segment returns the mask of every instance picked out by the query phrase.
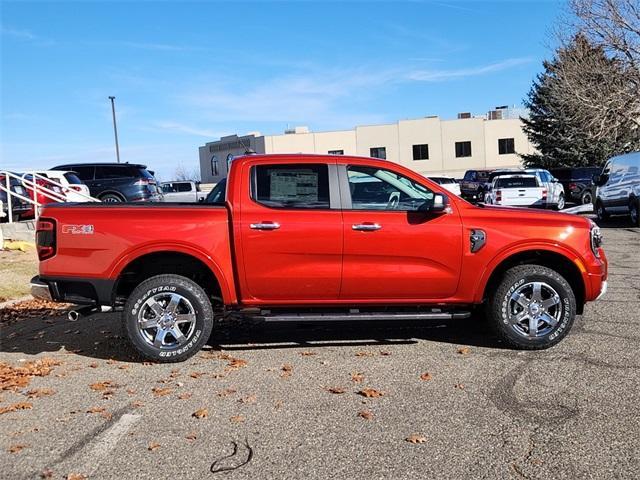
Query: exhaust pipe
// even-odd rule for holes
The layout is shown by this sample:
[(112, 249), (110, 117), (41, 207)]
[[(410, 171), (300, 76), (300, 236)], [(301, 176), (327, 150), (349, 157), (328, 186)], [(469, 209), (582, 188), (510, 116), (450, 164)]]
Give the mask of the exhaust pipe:
[(75, 322), (81, 317), (88, 316), (95, 312), (100, 311), (100, 308), (96, 306), (87, 306), (80, 308), (69, 311), (67, 316), (69, 321)]

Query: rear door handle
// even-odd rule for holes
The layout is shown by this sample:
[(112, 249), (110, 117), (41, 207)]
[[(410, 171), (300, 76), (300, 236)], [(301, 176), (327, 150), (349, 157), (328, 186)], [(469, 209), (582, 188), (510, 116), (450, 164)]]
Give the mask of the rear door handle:
[(261, 223), (254, 223), (250, 224), (250, 228), (252, 229), (259, 230), (273, 230), (278, 229), (280, 228), (280, 224), (276, 222), (263, 222)]
[(379, 230), (383, 227), (382, 226), (376, 223), (365, 223), (361, 224), (356, 224), (352, 225), (352, 229), (358, 231), (375, 231)]

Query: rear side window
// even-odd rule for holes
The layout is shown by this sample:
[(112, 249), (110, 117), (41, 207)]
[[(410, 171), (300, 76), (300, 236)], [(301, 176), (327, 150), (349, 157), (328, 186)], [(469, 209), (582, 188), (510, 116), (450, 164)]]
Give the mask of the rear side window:
[(78, 176), (74, 173), (69, 172), (64, 174), (64, 176), (70, 185), (71, 184), (82, 184), (82, 182)]
[(93, 180), (94, 178), (94, 173), (95, 167), (91, 166), (83, 166), (79, 165), (73, 167), (74, 172), (76, 172), (79, 178), (84, 181)]
[(191, 190), (191, 184), (189, 183), (177, 183), (176, 185), (178, 193), (179, 192), (190, 192)]
[(257, 202), (269, 207), (278, 208), (325, 209), (330, 208), (328, 166), (324, 164), (288, 164), (284, 165), (263, 165), (254, 167), (253, 186), (252, 196)]
[(518, 177), (514, 178), (498, 178), (496, 182), (496, 188), (526, 188), (537, 187), (538, 185), (535, 177)]
[(132, 177), (136, 176), (133, 169), (127, 166), (97, 166), (96, 169), (96, 179), (110, 179)]

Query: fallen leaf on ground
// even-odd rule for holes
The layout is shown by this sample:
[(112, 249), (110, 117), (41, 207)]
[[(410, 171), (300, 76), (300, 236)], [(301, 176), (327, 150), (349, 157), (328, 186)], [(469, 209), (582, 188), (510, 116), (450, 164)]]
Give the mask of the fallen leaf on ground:
[(227, 388), (217, 393), (219, 394), (216, 394), (220, 397), (226, 397), (230, 395), (234, 394), (238, 391), (235, 389), (231, 388)]
[(462, 347), (458, 349), (457, 353), (461, 355), (466, 355), (470, 353), (470, 348), (468, 347)]
[(292, 365), (288, 364), (284, 364), (281, 368), (282, 374), (281, 372), (281, 377), (289, 377), (292, 375), (293, 367)]
[(99, 365), (96, 363), (92, 363), (88, 365), (90, 366), (88, 367), (93, 368), (98, 368)]
[(132, 395), (134, 395), (138, 392), (134, 389), (127, 389), (127, 394)]
[(145, 405), (144, 404), (144, 403), (138, 400), (131, 403), (131, 405), (135, 408), (139, 408)]
[(109, 380), (106, 381), (98, 382), (89, 385), (91, 389), (91, 390), (98, 391), (106, 391), (109, 389), (113, 388), (117, 388), (117, 384)]
[(201, 376), (205, 375), (205, 372), (192, 372), (188, 375), (192, 378), (196, 378), (196, 379), (201, 377)]
[(202, 408), (195, 411), (192, 415), (194, 417), (200, 419), (208, 417), (208, 411), (206, 408)]
[(163, 388), (155, 387), (151, 389), (154, 395), (154, 396), (158, 397), (165, 396), (173, 392), (173, 389), (169, 388)]
[(455, 384), (454, 387), (455, 388), (463, 390), (465, 388), (464, 384), (460, 383), (459, 384)]
[(376, 355), (372, 352), (366, 351), (360, 351), (355, 354), (356, 357), (370, 357)]
[(53, 472), (51, 469), (47, 468), (46, 468), (40, 473), (40, 477), (43, 479), (48, 479), (53, 478)]
[(191, 432), (186, 435), (185, 438), (192, 441), (197, 439), (197, 436), (195, 432)]
[(247, 404), (251, 404), (256, 403), (257, 399), (257, 396), (254, 394), (252, 394), (237, 400), (241, 403)]
[(118, 362), (118, 361), (114, 359), (108, 359), (106, 363), (111, 365), (119, 363)]
[(87, 478), (86, 476), (82, 474), (71, 473), (67, 475), (66, 480), (87, 480)]
[(361, 383), (364, 379), (364, 374), (359, 372), (354, 372), (351, 374), (351, 378), (352, 382), (359, 383)]
[(408, 437), (405, 440), (410, 443), (415, 444), (421, 444), (426, 442), (428, 440), (423, 435), (417, 434), (413, 434)]
[(118, 367), (118, 368), (122, 370), (128, 369), (132, 366), (127, 364), (123, 364)]
[(334, 394), (341, 394), (345, 393), (346, 390), (344, 388), (340, 387), (327, 387), (326, 390), (331, 393)]
[(380, 351), (380, 355), (383, 356), (390, 356), (391, 354), (391, 352), (387, 351)]
[(55, 390), (48, 388), (44, 388), (40, 389), (34, 389), (27, 392), (26, 394), (30, 399), (33, 398), (40, 398), (40, 397), (53, 395), (55, 392)]
[(363, 410), (359, 412), (358, 411), (358, 416), (362, 418), (367, 420), (371, 420), (373, 418), (373, 414), (371, 411), (367, 410)]
[(311, 356), (316, 355), (316, 352), (306, 351), (300, 352), (300, 355), (303, 356)]
[(105, 412), (106, 409), (103, 407), (99, 407), (95, 406), (97, 407), (93, 407), (87, 410), (86, 413), (92, 413), (90, 414), (96, 413), (100, 413)]
[(245, 417), (241, 415), (237, 415), (230, 417), (230, 421), (234, 423), (240, 423), (245, 421)]
[(9, 449), (7, 451), (10, 453), (18, 453), (23, 450), (23, 449), (28, 447), (28, 445), (24, 444), (19, 444), (9, 447)]
[(24, 363), (24, 365), (14, 367), (4, 362), (0, 362), (0, 390), (11, 390), (15, 391), (24, 388), (28, 386), (32, 378), (37, 376), (42, 377), (50, 374), (53, 366), (61, 365), (61, 362), (47, 357), (33, 361)]
[(190, 398), (192, 397), (192, 393), (186, 392), (179, 394), (177, 398), (181, 400), (185, 400)]
[(274, 407), (277, 411), (278, 410), (282, 407), (283, 403), (283, 401), (282, 400), (278, 400), (274, 403)]
[(151, 444), (150, 442), (147, 448), (149, 451), (154, 451), (160, 447), (161, 446), (160, 444), (156, 442), (152, 442)]
[(23, 410), (32, 409), (33, 405), (31, 403), (27, 402), (20, 402), (8, 406), (6, 407), (0, 407), (0, 415), (6, 413), (15, 411), (19, 410)]
[(421, 374), (420, 377), (421, 380), (426, 381), (432, 380), (432, 376), (429, 372), (425, 372)]
[(384, 396), (385, 394), (384, 392), (376, 390), (372, 388), (364, 388), (357, 393), (361, 395), (368, 398), (376, 398)]

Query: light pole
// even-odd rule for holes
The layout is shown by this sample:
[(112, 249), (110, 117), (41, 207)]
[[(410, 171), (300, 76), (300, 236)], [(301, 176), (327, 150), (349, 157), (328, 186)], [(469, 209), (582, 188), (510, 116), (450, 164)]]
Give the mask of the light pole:
[(115, 96), (109, 96), (108, 98), (110, 99), (111, 103), (112, 111), (113, 123), (115, 140), (116, 154), (117, 158), (117, 162), (120, 163), (120, 158), (119, 149), (118, 138), (116, 121), (115, 108), (114, 99), (115, 101)]

